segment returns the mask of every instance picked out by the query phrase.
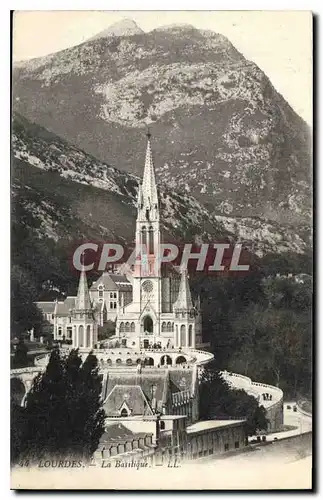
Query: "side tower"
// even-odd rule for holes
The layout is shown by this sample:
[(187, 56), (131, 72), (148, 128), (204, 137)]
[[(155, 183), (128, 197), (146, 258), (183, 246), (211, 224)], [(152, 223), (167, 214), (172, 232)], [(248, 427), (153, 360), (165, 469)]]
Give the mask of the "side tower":
[(98, 326), (95, 314), (95, 310), (92, 306), (89, 293), (86, 275), (84, 268), (82, 268), (79, 283), (77, 296), (75, 302), (75, 306), (71, 311), (72, 339), (72, 344), (73, 348), (82, 348), (93, 349), (98, 340)]
[(175, 317), (175, 347), (195, 348), (196, 344), (196, 311), (193, 305), (188, 279), (187, 270), (183, 269), (181, 272), (181, 278), (177, 300), (173, 303), (173, 310)]

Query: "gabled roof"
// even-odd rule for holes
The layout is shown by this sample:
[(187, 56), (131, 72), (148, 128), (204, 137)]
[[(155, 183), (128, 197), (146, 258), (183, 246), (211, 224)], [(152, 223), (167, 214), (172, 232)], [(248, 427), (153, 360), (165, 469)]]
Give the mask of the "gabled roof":
[(163, 404), (167, 403), (169, 388), (168, 380), (169, 381), (168, 370), (159, 370), (155, 373), (141, 373), (143, 374), (133, 373), (116, 373), (116, 372), (108, 374), (107, 389), (107, 393), (111, 392), (116, 385), (129, 386), (131, 385), (140, 386), (148, 402), (151, 404), (153, 397), (152, 392), (152, 388), (154, 385), (154, 397), (157, 403), (157, 409), (161, 411)]
[(153, 412), (149, 403), (144, 393), (139, 385), (115, 385), (107, 397), (103, 406), (107, 416), (120, 416), (120, 409), (126, 404), (129, 409), (131, 409), (131, 415), (152, 415)]
[(70, 296), (69, 296), (65, 299), (64, 303), (63, 301), (55, 302), (52, 304), (56, 305), (54, 312), (56, 316), (69, 316), (70, 314), (70, 310), (74, 308), (75, 306), (76, 297)]
[(115, 274), (104, 272), (96, 282), (94, 282), (90, 288), (91, 291), (97, 291), (99, 285), (104, 285), (105, 290), (119, 290), (131, 291), (133, 287), (125, 275)]

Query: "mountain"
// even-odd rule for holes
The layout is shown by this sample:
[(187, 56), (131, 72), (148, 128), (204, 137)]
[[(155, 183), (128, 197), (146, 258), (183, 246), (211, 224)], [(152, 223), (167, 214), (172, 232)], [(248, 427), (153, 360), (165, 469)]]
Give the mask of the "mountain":
[[(25, 224), (34, 231), (37, 238), (49, 238), (56, 242), (66, 241), (73, 242), (86, 239), (133, 242), (134, 236), (137, 193), (139, 178), (133, 175), (107, 165), (43, 128), (16, 114), (13, 121), (12, 136), (12, 153), (13, 157), (12, 184), (13, 205), (18, 211), (17, 224)], [(165, 241), (174, 239), (190, 242), (197, 236), (207, 241), (219, 241), (225, 239), (231, 241), (240, 241), (259, 255), (271, 252), (291, 252), (302, 253), (306, 250), (308, 238), (307, 229), (303, 226), (303, 232), (295, 233), (294, 227), (281, 229), (277, 223), (265, 223), (260, 219), (245, 218), (235, 219), (224, 216), (216, 216), (190, 194), (175, 191), (163, 184), (159, 190), (162, 223)], [(145, 137), (142, 137), (140, 144), (136, 146), (141, 152), (141, 162), (143, 171), (145, 148)]]
[(117, 36), (130, 36), (144, 33), (137, 25), (133, 20), (129, 19), (125, 19), (121, 21), (116, 23), (115, 23), (106, 29), (91, 37), (88, 41), (96, 40), (102, 38)]
[[(222, 218), (227, 228), (242, 224), (245, 219), (249, 228), (256, 225), (258, 233), (253, 235), (241, 229), (253, 239), (262, 238), (259, 234), (271, 225), (284, 241), (291, 230), (293, 246), (299, 246), (298, 235), (311, 224), (311, 141), (309, 128), (274, 88), (264, 73), (253, 63), (245, 59), (224, 36), (210, 31), (198, 30), (189, 25), (176, 25), (163, 27), (144, 34), (133, 21), (125, 20), (82, 44), (47, 56), (20, 63), (13, 71), (13, 108), (32, 122), (37, 123), (102, 162), (128, 174), (141, 175), (144, 131), (148, 123), (153, 134), (156, 170), (159, 182), (169, 190), (186, 193), (205, 206), (210, 216)], [(277, 241), (276, 236), (271, 242), (274, 247)]]

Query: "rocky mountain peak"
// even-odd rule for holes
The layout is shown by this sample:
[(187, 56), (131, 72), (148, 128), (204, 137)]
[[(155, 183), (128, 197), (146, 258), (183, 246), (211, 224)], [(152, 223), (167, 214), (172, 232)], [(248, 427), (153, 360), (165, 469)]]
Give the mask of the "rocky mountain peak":
[(90, 41), (95, 40), (102, 38), (106, 38), (116, 36), (116, 37), (136, 35), (137, 34), (141, 34), (145, 33), (141, 29), (133, 20), (128, 18), (125, 18), (111, 25), (106, 29), (102, 31), (90, 38)]

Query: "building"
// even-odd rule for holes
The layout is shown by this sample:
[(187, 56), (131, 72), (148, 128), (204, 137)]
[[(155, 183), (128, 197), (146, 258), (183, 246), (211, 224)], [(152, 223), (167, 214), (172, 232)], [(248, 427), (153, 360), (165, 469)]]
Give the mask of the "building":
[(136, 348), (146, 348), (150, 345), (159, 345), (160, 347), (173, 348), (179, 347), (194, 348), (202, 342), (201, 335), (201, 319), (198, 304), (193, 304), (188, 279), (187, 273), (184, 269), (180, 274), (173, 268), (163, 269), (159, 262), (159, 254), (161, 241), (160, 214), (158, 197), (150, 139), (150, 133), (148, 137), (143, 180), (138, 190), (136, 229), (135, 236), (136, 248), (141, 250), (140, 259), (136, 261), (132, 277), (132, 301), (120, 308), (116, 321), (116, 335), (124, 345)]
[(104, 401), (103, 407), (109, 418), (122, 417), (136, 417), (141, 416), (150, 417), (157, 414), (168, 415), (186, 416), (187, 422), (191, 423), (197, 421), (199, 417), (198, 398), (198, 370), (196, 364), (186, 369), (179, 365), (171, 369), (167, 367), (155, 368), (146, 367), (139, 372), (135, 369), (109, 369), (103, 381), (103, 392), (102, 396)]
[[(140, 258), (137, 259), (130, 277), (114, 271), (104, 272), (98, 280), (88, 290), (85, 273), (81, 273), (78, 297), (68, 297), (62, 302), (37, 302), (36, 304), (42, 311), (44, 316), (53, 326), (54, 340), (73, 340), (73, 346), (89, 348), (95, 346), (97, 339), (97, 326), (103, 326), (106, 321), (112, 321), (116, 323), (115, 335), (122, 346), (139, 349), (153, 347), (194, 349), (202, 344), (202, 323), (199, 300), (193, 302), (186, 270), (179, 270), (171, 266), (166, 268), (159, 265), (159, 255), (161, 238), (159, 202), (149, 133), (147, 136), (147, 146), (143, 179), (138, 189), (137, 212), (135, 235), (136, 248), (140, 250)], [(83, 301), (87, 309), (80, 309), (80, 286), (84, 297)], [(87, 332), (83, 337), (82, 329)]]

